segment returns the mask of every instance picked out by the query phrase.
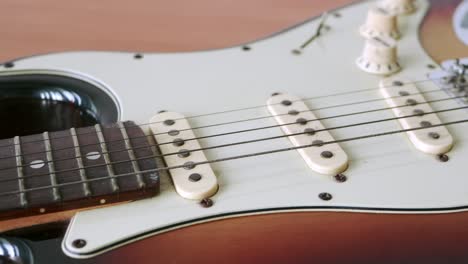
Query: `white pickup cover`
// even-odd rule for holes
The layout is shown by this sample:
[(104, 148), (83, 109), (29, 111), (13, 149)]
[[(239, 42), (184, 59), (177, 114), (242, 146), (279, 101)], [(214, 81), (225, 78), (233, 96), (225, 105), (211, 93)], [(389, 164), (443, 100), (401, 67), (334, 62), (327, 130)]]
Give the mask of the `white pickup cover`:
[(425, 153), (432, 154), (442, 154), (448, 152), (452, 147), (453, 143), (453, 139), (449, 132), (445, 126), (431, 127), (433, 125), (438, 125), (442, 122), (435, 113), (431, 114), (426, 114), (434, 111), (414, 83), (410, 81), (399, 78), (385, 78), (380, 83), (381, 92), (386, 99), (386, 101), (392, 110), (396, 117), (400, 117), (411, 116), (407, 118), (399, 118), (398, 120), (403, 129), (412, 129), (427, 126), (427, 129), (420, 129), (407, 132), (408, 137), (417, 149)]
[(172, 169), (169, 170), (175, 187), (178, 194), (185, 198), (200, 200), (214, 195), (218, 189), (217, 179), (210, 165), (206, 164), (193, 165), (194, 163), (207, 161), (207, 159), (192, 129), (186, 118), (181, 114), (173, 112), (164, 112), (158, 114), (151, 119), (150, 123), (151, 130), (168, 167), (186, 165), (185, 167)]
[(300, 98), (287, 94), (279, 94), (271, 97), (267, 102), (269, 111), (275, 118), (278, 124), (282, 125), (281, 128), (286, 135), (294, 135), (288, 137), (294, 146), (298, 147), (313, 144), (318, 146), (297, 149), (300, 154), (311, 169), (321, 174), (330, 175), (336, 175), (346, 170), (348, 163), (348, 157), (341, 147), (336, 143), (320, 145), (320, 143), (333, 142), (334, 139), (317, 118), (314, 114)]

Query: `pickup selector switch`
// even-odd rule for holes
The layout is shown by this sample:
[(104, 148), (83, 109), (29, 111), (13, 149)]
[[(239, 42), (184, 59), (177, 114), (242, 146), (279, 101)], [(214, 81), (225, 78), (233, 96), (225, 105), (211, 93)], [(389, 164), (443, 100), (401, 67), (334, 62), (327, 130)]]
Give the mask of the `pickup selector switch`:
[(396, 41), (391, 38), (387, 38), (373, 37), (375, 38), (367, 39), (365, 46), (362, 56), (359, 57), (356, 62), (357, 66), (362, 70), (368, 73), (382, 75), (390, 75), (399, 71), (402, 68), (398, 62)]
[(415, 10), (414, 0), (383, 0), (377, 5), (381, 8), (394, 15), (398, 15), (409, 14), (413, 13)]
[(366, 23), (360, 27), (360, 34), (366, 38), (380, 37), (398, 39), (400, 35), (397, 24), (397, 18), (395, 15), (391, 14), (384, 9), (376, 7), (369, 9)]

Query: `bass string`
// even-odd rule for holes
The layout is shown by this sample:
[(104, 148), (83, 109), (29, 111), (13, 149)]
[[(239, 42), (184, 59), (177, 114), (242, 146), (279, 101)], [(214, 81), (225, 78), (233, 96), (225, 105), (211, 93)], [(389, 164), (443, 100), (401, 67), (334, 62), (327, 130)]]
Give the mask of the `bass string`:
[[(285, 114), (271, 115), (263, 116), (254, 118), (234, 121), (202, 126), (197, 127), (178, 130), (176, 131), (181, 132), (191, 130), (196, 130), (209, 128), (213, 127), (246, 122), (272, 118), (279, 116), (289, 115), (289, 113), (283, 113)], [(387, 99), (385, 98), (378, 98), (374, 99), (349, 103), (346, 104), (334, 105), (312, 109), (301, 111), (298, 113), (307, 112), (311, 112), (316, 111), (336, 108), (341, 107), (350, 106), (382, 101)], [(22, 157), (29, 156), (37, 154), (43, 154), (48, 152), (52, 152), (52, 150), (47, 150), (43, 151), (39, 151), (20, 155), (12, 155), (8, 156), (0, 157), (0, 160), (5, 159), (17, 157)], [(437, 89), (417, 93), (413, 93), (408, 95), (402, 95), (390, 97), (390, 99), (394, 99), (403, 97), (407, 96), (428, 94), (431, 93), (443, 92), (443, 90)], [(104, 141), (104, 144), (106, 144), (125, 141), (123, 139), (118, 139), (114, 140)], [(101, 144), (100, 142), (98, 143), (91, 143), (80, 145), (80, 147), (97, 146)], [(155, 136), (160, 135), (167, 134), (167, 132), (153, 133), (151, 130), (149, 136)], [(76, 147), (67, 147), (54, 149), (54, 151), (66, 150), (70, 149), (74, 149)], [(21, 143), (24, 145), (36, 142), (44, 143), (42, 139), (37, 141), (33, 141)], [(149, 135), (139, 136), (133, 137), (130, 139), (145, 138)], [(157, 145), (169, 144), (173, 142), (165, 142)], [(14, 146), (19, 144), (16, 143), (14, 144), (10, 144), (9, 147)], [(81, 133), (78, 135), (89, 134), (87, 133)], [(56, 139), (61, 137), (53, 137), (52, 139)], [(452, 99), (461, 98), (459, 97), (453, 97)], [(118, 152), (122, 150), (115, 150)], [(391, 109), (390, 107), (385, 109)]]
[[(228, 110), (203, 114), (190, 116), (183, 118), (174, 119), (174, 121), (185, 119), (191, 119), (204, 117), (216, 115), (225, 114), (235, 112), (249, 110), (262, 108), (268, 105), (259, 105), (255, 106)], [(347, 95), (358, 93), (373, 91), (380, 89), (380, 88), (371, 88), (356, 90), (345, 92), (326, 95), (320, 96), (310, 97), (303, 99), (298, 99), (301, 101), (308, 101), (312, 100), (338, 96)], [(436, 78), (434, 79), (427, 79), (410, 82), (394, 84), (389, 86), (385, 86), (385, 88), (390, 88), (399, 87), (403, 86), (407, 84), (415, 84), (444, 79), (442, 78)], [(165, 122), (163, 121), (157, 121), (155, 122), (151, 122), (129, 126), (126, 128), (148, 126), (153, 124)], [(29, 144), (33, 143), (42, 142), (42, 140), (35, 140), (23, 143), (24, 144)], [(79, 133), (79, 135), (93, 134), (95, 132), (82, 132), (84, 133)], [(6, 145), (0, 145), (0, 148), (5, 147), (11, 147), (11, 143)], [(58, 137), (53, 137), (52, 139), (66, 138), (68, 136), (60, 136)], [(213, 125), (211, 126), (226, 125), (222, 123), (220, 124)], [(267, 118), (272, 116), (261, 117), (263, 118)], [(443, 91), (439, 89), (433, 91)], [(335, 107), (340, 107), (340, 105), (336, 105)], [(244, 120), (239, 120), (237, 122), (241, 122)], [(251, 120), (245, 120), (248, 121), (253, 121)]]
[[(449, 126), (468, 122), (468, 119), (463, 119), (461, 120), (453, 121), (426, 127), (421, 127), (409, 129), (396, 130), (379, 133), (353, 137), (337, 140), (290, 147), (271, 150), (240, 155), (221, 158), (198, 162), (191, 164), (196, 166), (200, 165), (216, 163), (253, 157), (269, 155), (283, 152), (296, 150), (311, 147), (321, 146), (336, 143), (341, 143), (353, 141), (357, 141), (372, 138), (393, 135), (402, 133), (443, 126)], [(105, 177), (71, 182), (33, 188), (15, 191), (0, 193), (0, 196), (15, 195), (36, 191), (44, 190), (86, 183), (130, 176), (133, 176), (137, 174), (143, 174), (182, 168), (186, 165), (178, 165), (176, 166), (171, 166), (139, 171), (111, 176)]]
[[(298, 133), (269, 137), (251, 140), (241, 141), (237, 142), (218, 145), (195, 149), (188, 150), (189, 152), (193, 152), (213, 149), (230, 147), (240, 145), (254, 143), (264, 141), (268, 141), (293, 136), (303, 135), (309, 132), (300, 132)], [(400, 119), (413, 117), (420, 116), (419, 112), (418, 114), (390, 118), (370, 121), (359, 123), (328, 128), (316, 130), (316, 134), (317, 133), (324, 131), (336, 130), (358, 126), (362, 126), (372, 124), (391, 121)], [(99, 167), (110, 165), (120, 164), (129, 162), (143, 160), (153, 158), (161, 158), (166, 156), (175, 155), (179, 154), (179, 152), (174, 152), (161, 155), (151, 155), (143, 157), (121, 161), (107, 163), (88, 166), (83, 168), (84, 169), (94, 168)], [(0, 180), (0, 183), (5, 182), (27, 179), (44, 176), (49, 176), (49, 173), (43, 173), (34, 175), (5, 179)], [(428, 115), (445, 112), (451, 112), (466, 109), (468, 109), (468, 106), (441, 110), (424, 113)], [(81, 168), (76, 169), (67, 169), (59, 171), (55, 171), (56, 174), (59, 173), (71, 172), (81, 170)], [(427, 126), (426, 128), (431, 128), (431, 126)]]
[[(209, 135), (185, 139), (183, 138), (184, 142), (202, 139), (225, 136), (236, 134), (251, 132), (268, 129), (276, 128), (278, 127), (296, 124), (298, 122), (292, 122), (281, 125), (279, 124), (261, 127), (238, 130), (216, 134)], [(309, 122), (325, 120), (364, 114), (375, 112), (400, 108), (409, 106), (405, 104), (397, 106), (381, 108), (338, 115), (307, 120), (303, 120), (306, 122)], [(128, 150), (133, 150), (144, 149), (150, 147), (157, 147), (169, 144), (173, 144), (173, 141), (169, 141), (165, 142), (153, 144), (131, 148), (125, 147), (121, 149), (110, 151), (101, 151), (100, 154), (109, 154), (130, 151)], [(76, 147), (68, 147), (66, 148), (28, 153), (20, 155), (2, 157), (1, 159), (13, 158), (30, 156), (36, 154), (43, 154), (49, 152), (75, 148)], [(428, 101), (418, 104), (420, 105), (445, 101), (454, 100), (458, 98), (463, 98), (463, 96), (459, 96), (455, 97), (450, 97)], [(71, 158), (65, 158), (42, 161), (45, 164), (69, 160), (73, 160), (77, 158), (85, 158), (81, 154)], [(15, 169), (21, 167), (26, 167), (30, 165), (24, 164), (23, 165), (0, 168), (0, 171), (11, 169)], [(80, 145), (80, 148), (85, 146), (89, 146), (91, 145), (96, 146), (99, 144), (92, 144)], [(152, 136), (157, 135), (150, 132), (150, 135), (146, 135), (142, 137), (148, 137)], [(107, 144), (113, 141), (109, 141), (104, 143)], [(131, 139), (138, 138), (142, 138), (140, 137), (135, 137)], [(300, 112), (308, 112), (307, 110)], [(167, 134), (165, 133), (159, 133), (162, 134)]]

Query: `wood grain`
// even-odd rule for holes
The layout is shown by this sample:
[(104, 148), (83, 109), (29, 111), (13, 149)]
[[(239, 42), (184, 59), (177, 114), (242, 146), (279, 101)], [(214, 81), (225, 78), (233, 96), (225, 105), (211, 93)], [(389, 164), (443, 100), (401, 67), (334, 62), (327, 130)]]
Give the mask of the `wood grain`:
[(0, 5), (0, 34), (1, 38), (0, 51), (0, 61), (6, 61), (21, 57), (53, 52), (79, 50), (160, 52), (171, 51), (188, 51), (221, 48), (241, 44), (265, 37), (317, 15), (326, 10), (352, 2), (352, 0), (336, 0), (332, 1), (314, 0), (200, 0), (194, 1), (144, 0), (124, 1), (102, 0), (63, 1), (51, 0), (34, 1), (22, 0), (1, 0)]

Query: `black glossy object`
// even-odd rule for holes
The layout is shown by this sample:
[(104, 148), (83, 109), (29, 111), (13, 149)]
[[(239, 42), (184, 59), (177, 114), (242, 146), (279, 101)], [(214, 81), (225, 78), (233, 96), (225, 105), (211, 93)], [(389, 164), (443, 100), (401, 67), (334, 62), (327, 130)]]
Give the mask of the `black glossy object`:
[(78, 127), (90, 126), (99, 123), (105, 124), (117, 122), (118, 117), (118, 107), (113, 99), (106, 92), (87, 82), (69, 77), (45, 74), (32, 74), (22, 75), (0, 76), (0, 139), (39, 133), (46, 131), (55, 131)]

